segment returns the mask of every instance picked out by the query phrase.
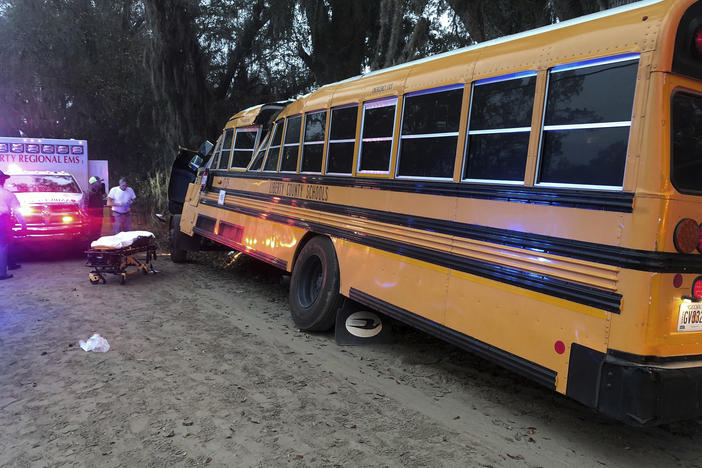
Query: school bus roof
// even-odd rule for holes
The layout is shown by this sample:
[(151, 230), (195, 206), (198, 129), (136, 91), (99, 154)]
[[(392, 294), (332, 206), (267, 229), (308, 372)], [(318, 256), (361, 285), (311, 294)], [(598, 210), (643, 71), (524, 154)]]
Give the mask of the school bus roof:
[[(630, 53), (641, 53), (657, 49), (651, 63), (651, 71), (670, 71), (677, 25), (685, 10), (696, 0), (646, 0), (513, 35), (504, 37), (369, 73), (326, 85), (307, 95), (300, 97), (286, 107), (280, 115), (288, 116), (325, 108), (393, 96), (400, 96), (404, 93), (510, 74), (515, 72), (544, 70), (559, 65), (595, 58)], [(227, 123), (227, 127), (251, 125), (261, 105), (239, 112)]]

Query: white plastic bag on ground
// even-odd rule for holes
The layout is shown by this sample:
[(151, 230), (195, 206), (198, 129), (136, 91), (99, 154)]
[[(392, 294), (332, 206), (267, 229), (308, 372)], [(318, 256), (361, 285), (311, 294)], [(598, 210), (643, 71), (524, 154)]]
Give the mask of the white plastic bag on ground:
[(80, 347), (85, 351), (106, 352), (111, 348), (107, 340), (99, 335), (100, 334), (95, 333), (86, 341), (80, 340), (79, 343)]

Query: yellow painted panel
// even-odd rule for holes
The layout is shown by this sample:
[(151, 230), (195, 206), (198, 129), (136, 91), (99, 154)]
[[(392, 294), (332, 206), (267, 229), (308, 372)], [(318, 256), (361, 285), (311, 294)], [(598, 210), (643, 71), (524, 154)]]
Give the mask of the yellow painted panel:
[(351, 287), (436, 322), (443, 323), (445, 315), (445, 304), (448, 276), (448, 269), (417, 261), (407, 259), (400, 256), (343, 240), (337, 239), (335, 243), (341, 271), (341, 292), (347, 296)]
[[(512, 286), (478, 277), (452, 271), (449, 279), (446, 326), (464, 334), (509, 352), (557, 372), (557, 390), (565, 394), (570, 345), (574, 342), (605, 353), (607, 346), (607, 319), (608, 313), (595, 309)], [(558, 354), (555, 349), (555, 342), (561, 340), (566, 348), (565, 354)]]

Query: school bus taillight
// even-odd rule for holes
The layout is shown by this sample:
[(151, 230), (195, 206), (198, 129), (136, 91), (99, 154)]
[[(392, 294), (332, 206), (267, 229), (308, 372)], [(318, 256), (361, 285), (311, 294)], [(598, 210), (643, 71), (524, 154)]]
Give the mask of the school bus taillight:
[(696, 299), (702, 299), (702, 277), (697, 277), (693, 282), (691, 290), (692, 296)]
[(697, 222), (689, 218), (685, 218), (678, 223), (675, 229), (673, 239), (675, 248), (681, 253), (687, 254), (691, 253), (700, 247), (700, 228)]
[(698, 57), (702, 58), (702, 26), (699, 26), (695, 31), (693, 38), (694, 49)]

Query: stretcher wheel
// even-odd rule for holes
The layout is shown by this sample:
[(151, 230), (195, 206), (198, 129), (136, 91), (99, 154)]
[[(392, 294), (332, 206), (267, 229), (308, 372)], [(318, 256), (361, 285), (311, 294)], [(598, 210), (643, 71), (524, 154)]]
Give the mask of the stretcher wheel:
[(90, 272), (92, 273), (89, 273), (89, 280), (91, 284), (96, 285), (102, 280), (104, 284), (104, 279), (101, 275), (94, 273)]

